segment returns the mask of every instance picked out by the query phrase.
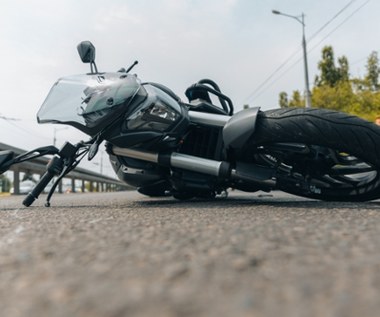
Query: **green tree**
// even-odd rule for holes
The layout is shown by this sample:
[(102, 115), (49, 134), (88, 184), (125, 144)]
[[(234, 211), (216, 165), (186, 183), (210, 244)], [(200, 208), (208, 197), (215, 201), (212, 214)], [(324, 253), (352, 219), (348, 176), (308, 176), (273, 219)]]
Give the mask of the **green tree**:
[(338, 74), (338, 80), (341, 81), (348, 82), (350, 77), (349, 70), (349, 64), (348, 60), (346, 56), (341, 56), (343, 57), (338, 58), (338, 62), (339, 66), (337, 70)]
[(8, 178), (4, 175), (0, 175), (0, 192), (9, 192), (11, 187), (11, 182), (9, 178)]
[(281, 92), (279, 95), (279, 104), (281, 108), (285, 108), (289, 107), (289, 105), (288, 96), (286, 92)]
[(315, 83), (318, 87), (319, 86), (327, 85), (332, 87), (336, 84), (339, 79), (339, 72), (335, 66), (334, 53), (332, 46), (327, 46), (322, 49), (322, 59), (318, 64), (318, 68), (320, 71), (320, 76), (317, 77), (317, 82)]
[(312, 91), (312, 101), (313, 107), (330, 109), (347, 112), (347, 107), (354, 102), (355, 94), (354, 94), (349, 81), (341, 81), (333, 87), (327, 85), (314, 87)]
[(380, 89), (379, 80), (379, 74), (380, 72), (378, 55), (376, 51), (373, 51), (369, 56), (367, 60), (367, 66), (366, 64), (367, 73), (365, 77), (365, 82), (370, 90), (374, 91), (378, 91)]
[(289, 107), (304, 107), (304, 103), (305, 104), (300, 92), (301, 91), (296, 90), (294, 91), (293, 92), (292, 97), (290, 101), (289, 102)]
[[(353, 114), (373, 122), (376, 117), (380, 116), (380, 82), (379, 78), (380, 74), (379, 61), (377, 53), (373, 52), (369, 55), (366, 66), (367, 72), (364, 78), (358, 77), (352, 78), (349, 72), (349, 60), (344, 56), (338, 58), (337, 67), (335, 64), (333, 47), (327, 46), (322, 49), (322, 57), (318, 65), (320, 72), (316, 78), (315, 85), (312, 90), (312, 103), (314, 108), (325, 108)], [(286, 92), (281, 92), (279, 96), (279, 101), (280, 107), (288, 106), (291, 107), (304, 107), (304, 99), (299, 91), (295, 90), (289, 100)]]

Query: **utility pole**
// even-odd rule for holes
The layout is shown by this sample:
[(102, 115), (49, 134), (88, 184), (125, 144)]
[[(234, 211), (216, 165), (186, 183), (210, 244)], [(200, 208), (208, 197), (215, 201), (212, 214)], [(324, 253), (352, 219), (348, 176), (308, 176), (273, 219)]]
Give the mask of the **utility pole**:
[(305, 34), (305, 33), (304, 12), (303, 14), (299, 16), (295, 16), (283, 13), (276, 10), (272, 10), (272, 13), (275, 14), (284, 16), (292, 18), (298, 21), (302, 26), (302, 41), (303, 55), (304, 65), (305, 87), (305, 94), (306, 108), (311, 108), (312, 106), (311, 97), (311, 93), (309, 87), (309, 76), (308, 71), (307, 52)]

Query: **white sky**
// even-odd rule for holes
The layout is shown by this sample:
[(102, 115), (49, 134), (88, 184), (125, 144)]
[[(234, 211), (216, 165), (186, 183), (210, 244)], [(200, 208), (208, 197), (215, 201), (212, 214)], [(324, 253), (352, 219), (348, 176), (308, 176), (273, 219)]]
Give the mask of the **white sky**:
[[(61, 76), (88, 72), (88, 66), (81, 63), (75, 47), (82, 40), (91, 40), (97, 48), (97, 64), (100, 71), (115, 71), (122, 67), (127, 67), (136, 59), (139, 63), (134, 70), (143, 81), (155, 81), (166, 85), (184, 99), (184, 91), (188, 86), (202, 78), (210, 78), (216, 81), (224, 92), (234, 101), (237, 111), (247, 102), (252, 106), (260, 106), (265, 110), (278, 107), (278, 95), (280, 91), (304, 90), (303, 63), (296, 61), (302, 57), (301, 44), (302, 26), (293, 19), (272, 14), (270, 10), (275, 9), (291, 15), (305, 13), (306, 38), (311, 36), (348, 4), (353, 3), (308, 43), (309, 81), (313, 83), (323, 45), (333, 45), (336, 56), (346, 55), (350, 63), (352, 75), (364, 75), (366, 59), (372, 51), (379, 51), (380, 31), (380, 0), (303, 0), (126, 0), (0, 0), (0, 116), (20, 119), (20, 121), (6, 121), (0, 118), (0, 142), (27, 149), (52, 143), (54, 125), (36, 125), (36, 113), (55, 80)], [(57, 131), (58, 145), (71, 138), (74, 142), (87, 137), (75, 134), (71, 128)], [(252, 95), (268, 77), (295, 52), (299, 52), (280, 72), (267, 82), (272, 84)], [(273, 82), (285, 70), (291, 67), (289, 71)]]

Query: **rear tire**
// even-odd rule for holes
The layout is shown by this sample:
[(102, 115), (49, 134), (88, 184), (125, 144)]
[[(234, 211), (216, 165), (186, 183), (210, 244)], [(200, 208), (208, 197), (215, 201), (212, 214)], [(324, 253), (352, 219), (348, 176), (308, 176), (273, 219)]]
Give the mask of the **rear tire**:
[[(342, 201), (362, 201), (375, 199), (380, 197), (380, 128), (374, 124), (351, 115), (324, 109), (287, 108), (262, 112), (258, 114), (255, 131), (245, 152), (245, 159), (252, 161), (253, 156), (256, 163), (277, 168), (277, 189), (293, 194), (314, 199)], [(292, 149), (292, 144), (294, 148), (304, 146), (310, 151), (306, 154)]]

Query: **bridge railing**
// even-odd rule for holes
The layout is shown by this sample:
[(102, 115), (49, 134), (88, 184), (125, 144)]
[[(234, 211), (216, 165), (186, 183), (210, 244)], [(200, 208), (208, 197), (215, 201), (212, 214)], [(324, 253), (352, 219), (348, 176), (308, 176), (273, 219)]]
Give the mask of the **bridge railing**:
[[(78, 167), (66, 175), (65, 178), (71, 179), (71, 191), (75, 192), (79, 189), (76, 185), (77, 181), (81, 181), (80, 191), (85, 192), (86, 186), (85, 182), (89, 183), (89, 191), (109, 191), (124, 190), (130, 188), (128, 185), (114, 178), (79, 167)], [(22, 172), (30, 174), (36, 174), (43, 175), (46, 170), (46, 166), (50, 159), (46, 157), (40, 157), (29, 161), (13, 165), (10, 169), (13, 173), (13, 182), (14, 194), (20, 194), (20, 175)], [(0, 151), (5, 150), (12, 150), (17, 156), (27, 151), (19, 148), (17, 148), (0, 142)], [(59, 192), (63, 192), (63, 185), (61, 181), (58, 187)]]

